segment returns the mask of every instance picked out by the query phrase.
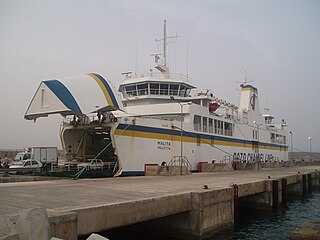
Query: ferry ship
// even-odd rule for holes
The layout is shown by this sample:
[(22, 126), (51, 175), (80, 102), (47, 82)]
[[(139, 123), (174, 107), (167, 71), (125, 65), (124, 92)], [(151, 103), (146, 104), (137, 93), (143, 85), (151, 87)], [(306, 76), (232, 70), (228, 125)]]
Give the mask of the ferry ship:
[(239, 107), (216, 96), (209, 90), (197, 90), (189, 77), (171, 73), (167, 64), (167, 47), (166, 24), (164, 20), (163, 53), (154, 55), (156, 73), (152, 71), (143, 75), (134, 75), (129, 72), (125, 74), (125, 78), (116, 91), (105, 77), (95, 73), (69, 78), (42, 81), (35, 94), (25, 114), (25, 119), (35, 120), (39, 117), (46, 117), (51, 114), (61, 114), (64, 118), (61, 125), (60, 134), (62, 145), (67, 162), (75, 161), (82, 162), (92, 159), (99, 159), (111, 167), (113, 176), (126, 175), (142, 175), (146, 164), (167, 164), (186, 165), (190, 171), (197, 171), (199, 162), (259, 162), (288, 161), (288, 151), (286, 127), (285, 121), (274, 123), (274, 116), (268, 112), (260, 113), (258, 89), (253, 84), (246, 81), (240, 85), (241, 96)]

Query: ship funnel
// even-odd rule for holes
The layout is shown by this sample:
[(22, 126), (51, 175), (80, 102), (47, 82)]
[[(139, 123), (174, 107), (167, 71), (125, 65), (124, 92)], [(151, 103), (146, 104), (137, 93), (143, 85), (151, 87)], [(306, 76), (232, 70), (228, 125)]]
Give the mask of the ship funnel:
[(260, 114), (259, 104), (258, 97), (258, 92), (257, 88), (256, 88), (251, 85), (246, 84), (242, 84), (241, 87), (241, 88), (240, 109), (243, 110), (251, 111)]

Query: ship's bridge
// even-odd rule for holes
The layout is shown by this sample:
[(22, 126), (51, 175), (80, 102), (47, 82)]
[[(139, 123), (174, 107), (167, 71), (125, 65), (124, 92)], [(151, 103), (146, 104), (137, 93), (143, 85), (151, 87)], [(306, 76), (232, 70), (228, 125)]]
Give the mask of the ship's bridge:
[(190, 96), (190, 90), (196, 88), (187, 82), (190, 79), (183, 75), (175, 74), (170, 74), (170, 76), (165, 76), (162, 74), (157, 74), (151, 73), (147, 75), (138, 76), (134, 78), (127, 76), (123, 83), (119, 87), (119, 92), (121, 92), (123, 96), (123, 102), (125, 106), (135, 105), (139, 103), (138, 102), (146, 104), (147, 103), (161, 103), (170, 102), (170, 96), (174, 96), (178, 100), (182, 100), (185, 98)]

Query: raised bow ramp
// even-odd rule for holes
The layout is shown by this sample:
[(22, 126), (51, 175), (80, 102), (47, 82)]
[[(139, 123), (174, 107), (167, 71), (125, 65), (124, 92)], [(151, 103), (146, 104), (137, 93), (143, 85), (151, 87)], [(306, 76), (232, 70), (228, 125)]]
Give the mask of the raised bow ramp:
[(61, 114), (62, 116), (73, 115), (79, 115), (92, 113), (101, 110), (106, 111), (110, 111), (122, 109), (121, 103), (118, 99), (114, 89), (108, 81), (101, 75), (94, 73), (68, 78), (50, 80), (42, 81), (39, 86), (25, 114), (24, 118), (28, 120), (34, 120), (40, 117), (46, 117), (52, 114)]

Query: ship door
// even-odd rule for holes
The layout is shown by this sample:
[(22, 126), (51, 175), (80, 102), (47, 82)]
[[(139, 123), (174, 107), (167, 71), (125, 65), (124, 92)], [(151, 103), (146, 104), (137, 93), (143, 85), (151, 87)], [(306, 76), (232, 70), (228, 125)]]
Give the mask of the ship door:
[(97, 157), (95, 158), (100, 159), (104, 162), (114, 162), (117, 160), (115, 155), (111, 137), (110, 132), (111, 128), (109, 127), (107, 128), (95, 129), (94, 131), (90, 132), (88, 132), (85, 136), (85, 156), (87, 159)]

